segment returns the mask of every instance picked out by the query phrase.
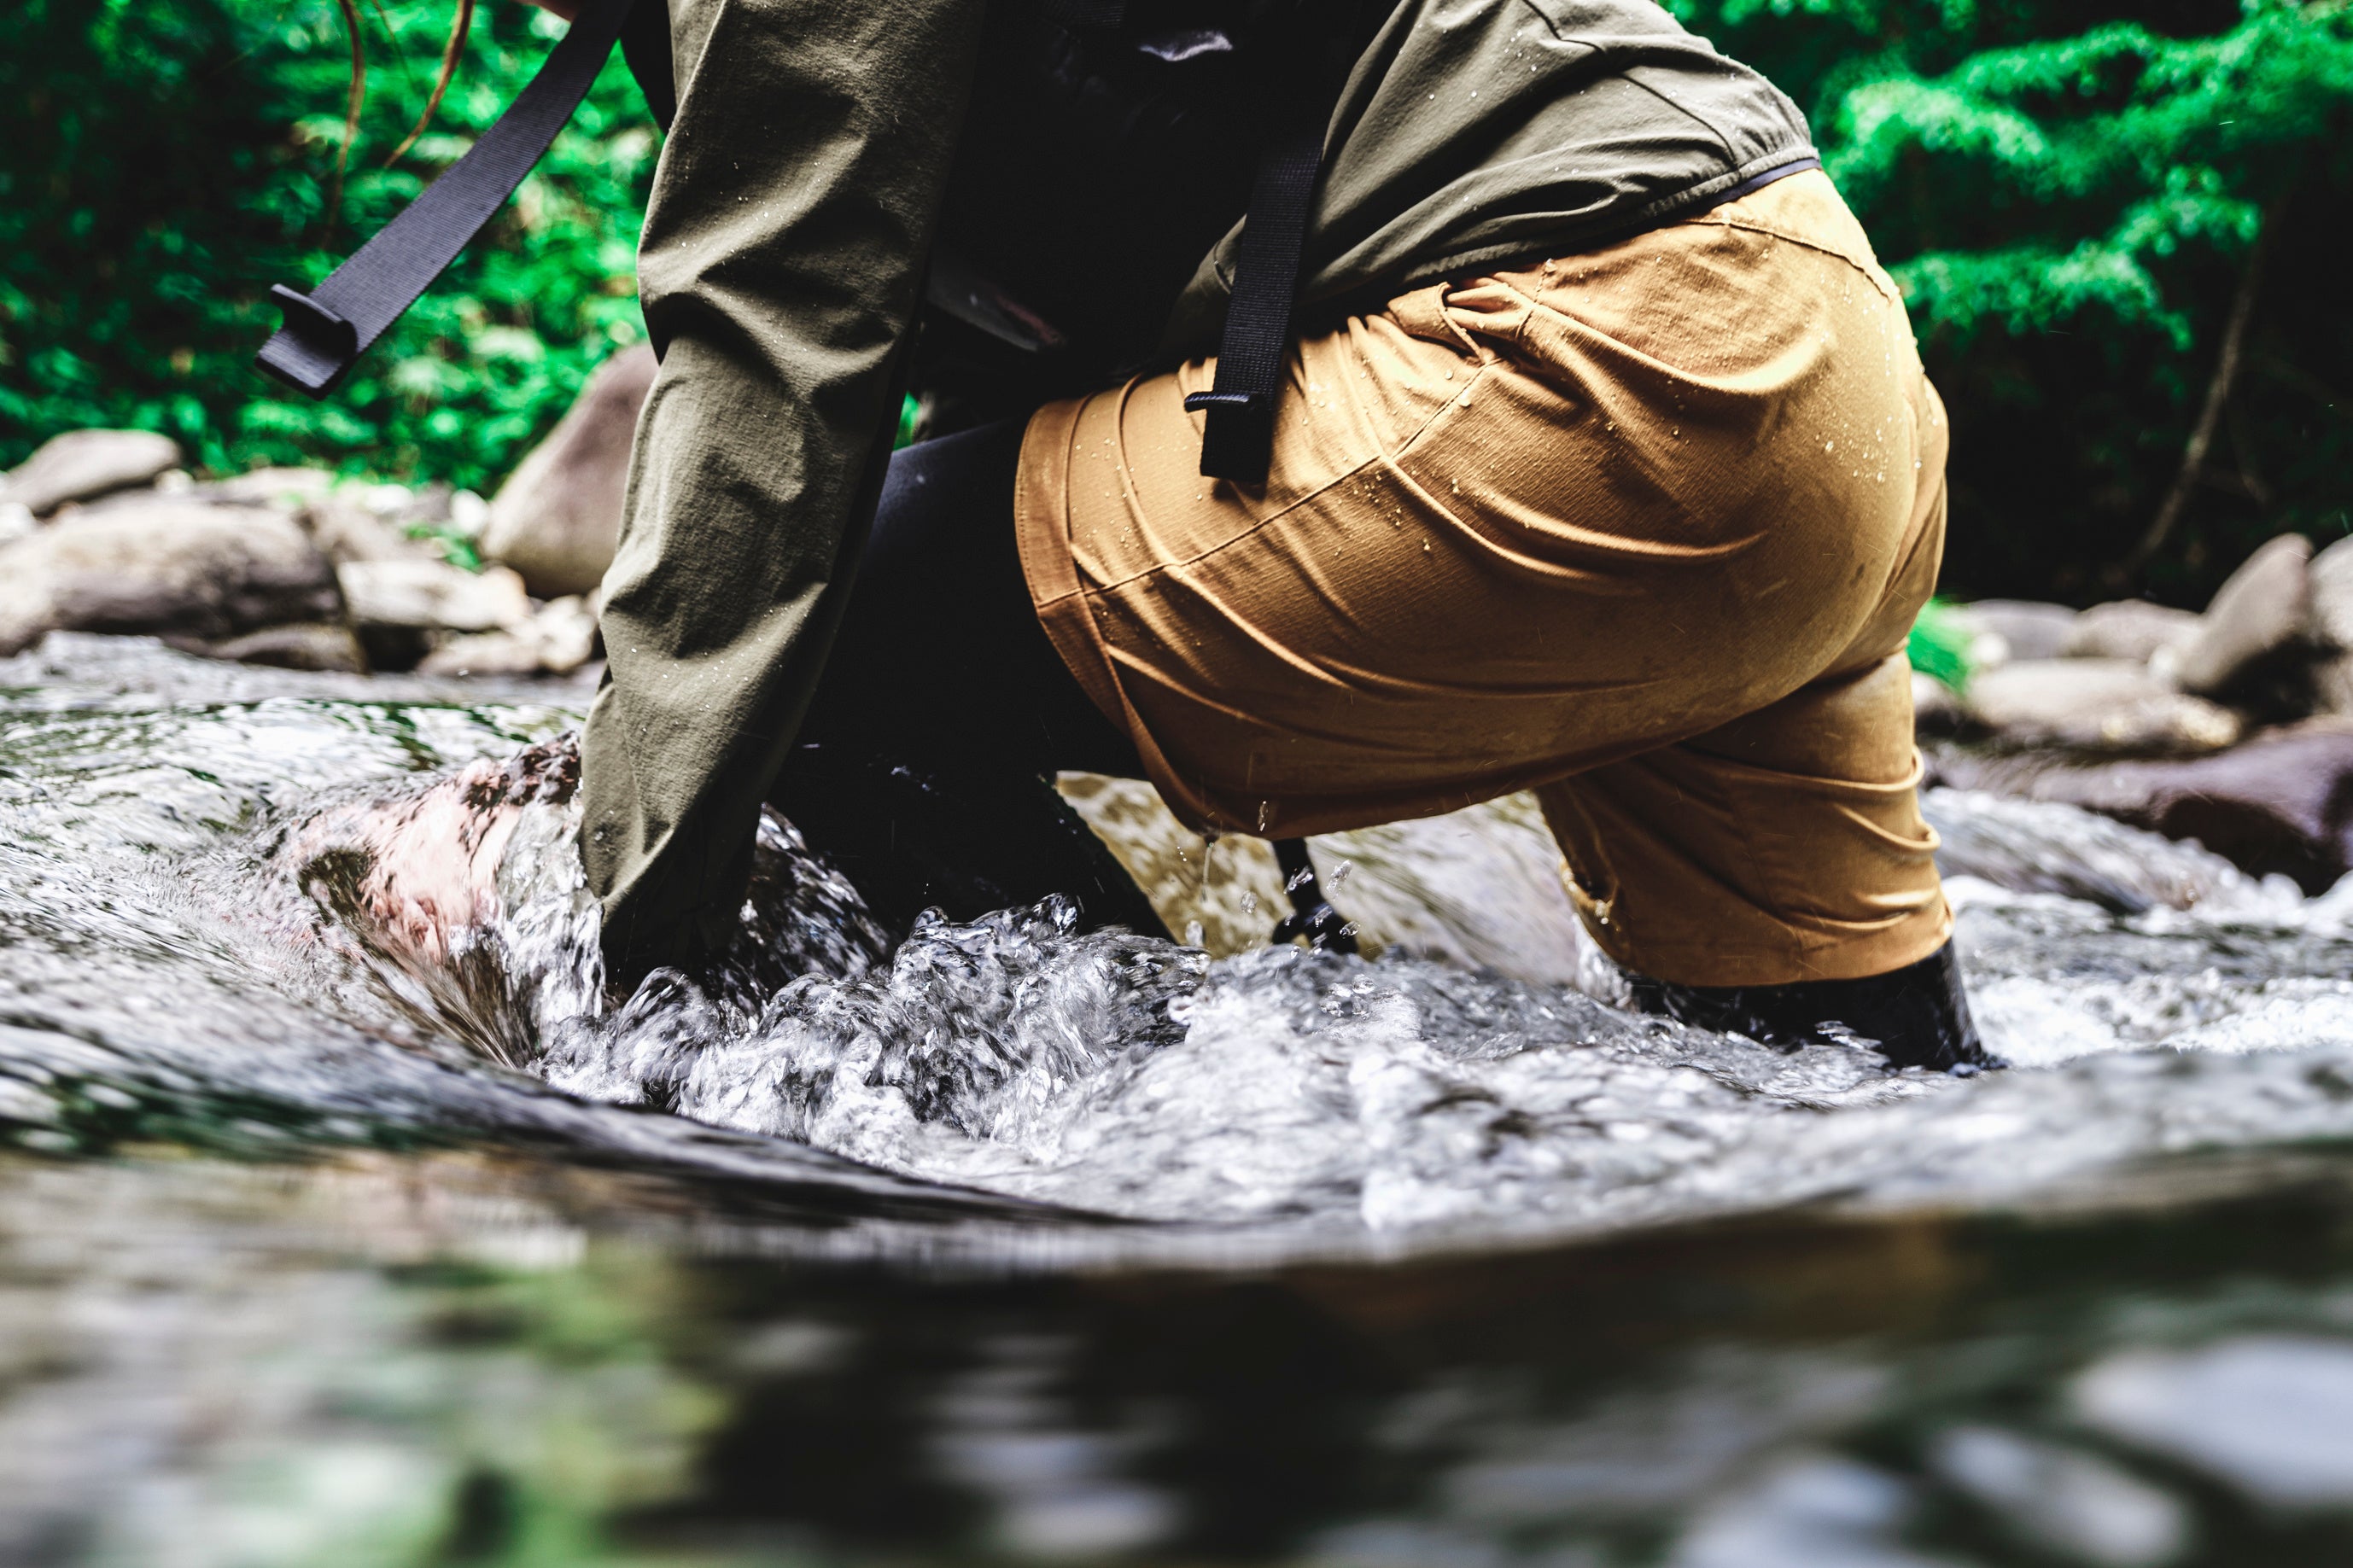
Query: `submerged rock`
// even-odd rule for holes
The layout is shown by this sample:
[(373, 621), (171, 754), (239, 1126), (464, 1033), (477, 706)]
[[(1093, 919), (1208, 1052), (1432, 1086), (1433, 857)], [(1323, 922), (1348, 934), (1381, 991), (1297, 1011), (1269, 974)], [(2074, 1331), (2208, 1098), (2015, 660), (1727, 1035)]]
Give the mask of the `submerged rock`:
[(1993, 758), (1946, 751), (1933, 760), (1935, 781), (1957, 787), (2078, 806), (2177, 839), (2194, 839), (2255, 876), (2284, 872), (2308, 892), (2320, 892), (2353, 868), (2353, 727), (2323, 721), (2267, 733), (2231, 751), (2202, 758), (2076, 764), (2048, 757)]
[(148, 431), (93, 429), (66, 433), (43, 444), (26, 461), (0, 479), (0, 501), (22, 505), (37, 516), (48, 514), (65, 504), (147, 484), (181, 464), (180, 447), (169, 437)]
[(225, 638), (280, 622), (332, 620), (343, 609), (333, 570), (300, 527), (281, 515), (259, 509), (213, 507), (180, 500), (158, 499), (63, 519), (37, 534), (0, 547), (0, 653), (16, 653), (53, 629), (173, 634), (208, 639)]
[(2119, 659), (2057, 658), (2017, 662), (1979, 673), (1971, 682), (1967, 694), (1970, 713), (2007, 747), (2055, 747), (2109, 752), (2208, 752), (2231, 745), (2241, 735), (2241, 721), (2226, 708), (2176, 690), (2139, 664)]
[(651, 348), (640, 345), (613, 355), (594, 374), (573, 405), (543, 442), (525, 458), (493, 500), (481, 543), (485, 556), (515, 568), (534, 595), (550, 597), (589, 593), (600, 585), (617, 542), (630, 455), (638, 412), (653, 383), (657, 364)]

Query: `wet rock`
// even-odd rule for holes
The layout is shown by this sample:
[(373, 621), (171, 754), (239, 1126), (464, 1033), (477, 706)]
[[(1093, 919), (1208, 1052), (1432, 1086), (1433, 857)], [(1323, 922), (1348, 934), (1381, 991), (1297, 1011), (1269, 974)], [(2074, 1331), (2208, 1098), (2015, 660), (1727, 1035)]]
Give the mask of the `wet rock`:
[(434, 559), (349, 562), (336, 568), (353, 624), (469, 633), (516, 627), (532, 619), (532, 607), (521, 578), (510, 570), (494, 566), (478, 574)]
[(413, 668), (450, 634), (497, 632), (522, 626), (532, 618), (532, 605), (520, 578), (510, 570), (495, 566), (477, 574), (433, 558), (343, 562), (335, 568), (349, 610), (350, 618), (375, 668), (397, 670)]
[(2055, 658), (2017, 662), (1978, 673), (1971, 681), (1966, 699), (1974, 720), (1993, 731), (2000, 744), (2014, 748), (2059, 747), (2109, 752), (2176, 753), (2211, 752), (2228, 746), (2240, 737), (2241, 722), (2229, 710), (2176, 690), (2138, 664), (2120, 659)]
[(594, 374), (575, 404), (543, 443), (526, 457), (492, 500), (481, 542), (484, 555), (518, 570), (533, 593), (548, 597), (586, 593), (598, 586), (612, 559), (619, 531), (631, 446), (639, 410), (654, 379), (656, 362), (649, 347), (638, 346), (613, 355)]
[(16, 653), (52, 629), (165, 633), (218, 639), (285, 621), (332, 619), (343, 607), (332, 568), (296, 523), (269, 511), (156, 499), (143, 506), (65, 518), (37, 534), (0, 548), (0, 653)]
[(370, 673), (370, 666), (358, 637), (348, 625), (320, 622), (278, 626), (203, 647), (200, 651), (210, 658), (290, 669), (359, 674)]
[(572, 595), (546, 604), (529, 622), (516, 628), (459, 637), (427, 653), (417, 667), (419, 674), (461, 676), (565, 675), (586, 664), (594, 654), (597, 625), (583, 596)]
[(2100, 604), (2080, 613), (2061, 651), (2063, 658), (2118, 659), (2158, 666), (2160, 676), (2178, 668), (2179, 655), (2200, 637), (2203, 623), (2196, 613), (2142, 601), (2131, 600)]
[(2320, 721), (2262, 735), (2239, 747), (2205, 758), (2084, 763), (2046, 756), (1990, 757), (1944, 748), (1931, 761), (1933, 782), (1959, 788), (2075, 805), (2177, 839), (2194, 839), (2255, 876), (2285, 873), (2309, 893), (2323, 891), (2353, 868), (2353, 724)]
[(94, 429), (71, 432), (50, 439), (0, 481), (0, 501), (21, 504), (37, 516), (45, 515), (66, 504), (145, 484), (181, 464), (181, 452), (175, 441), (153, 432)]
[[(2313, 600), (2309, 577), (2310, 542), (2299, 535), (2282, 535), (2263, 544), (2222, 584), (2202, 617), (2199, 635), (2181, 653), (2176, 679), (2183, 690), (2203, 696), (2247, 700), (2260, 689), (2276, 685), (2279, 678), (2309, 668), (2310, 658), (2305, 634), (2312, 620)], [(2292, 694), (2284, 701), (2258, 704), (2296, 709), (2304, 705)]]
[(2015, 661), (2031, 661), (2060, 658), (2073, 629), (2078, 612), (2062, 605), (2028, 601), (1989, 599), (1957, 606), (1954, 614), (1974, 637), (2000, 638), (1999, 646), (1985, 644), (1970, 648), (1972, 662), (1983, 668)]

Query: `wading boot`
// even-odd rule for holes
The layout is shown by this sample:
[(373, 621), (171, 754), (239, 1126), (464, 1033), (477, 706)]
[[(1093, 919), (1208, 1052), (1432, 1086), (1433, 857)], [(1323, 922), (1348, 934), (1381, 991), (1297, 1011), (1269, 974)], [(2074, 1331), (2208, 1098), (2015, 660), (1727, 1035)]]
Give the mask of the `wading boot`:
[(1949, 942), (1935, 953), (1902, 969), (1869, 978), (1803, 982), (1780, 985), (1732, 987), (1688, 986), (1628, 974), (1638, 1007), (1717, 1032), (1736, 1032), (1786, 1050), (1814, 1044), (1865, 1044), (1882, 1053), (1894, 1067), (1918, 1067), (1965, 1074), (2007, 1065), (1985, 1050), (1971, 1020), (1953, 944)]

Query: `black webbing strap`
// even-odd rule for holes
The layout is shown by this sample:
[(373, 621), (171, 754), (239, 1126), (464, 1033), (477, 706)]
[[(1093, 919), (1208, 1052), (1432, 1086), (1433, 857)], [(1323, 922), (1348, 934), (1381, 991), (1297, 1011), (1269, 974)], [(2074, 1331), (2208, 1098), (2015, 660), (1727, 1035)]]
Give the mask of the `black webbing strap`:
[(1345, 34), (1326, 25), (1320, 34), (1305, 23), (1314, 7), (1303, 7), (1286, 48), (1293, 79), (1279, 88), (1282, 116), (1261, 153), (1236, 255), (1235, 272), (1212, 389), (1187, 396), (1186, 410), (1206, 415), (1200, 473), (1255, 485), (1266, 479), (1298, 288), (1303, 243), (1316, 187), (1328, 120), (1345, 79), (1347, 57), (1335, 49)]
[(586, 0), (575, 20), (529, 85), (462, 159), (308, 294), (279, 284), (270, 290), (285, 320), (256, 357), (260, 367), (282, 382), (317, 398), (332, 390), (360, 355), (423, 293), (499, 210), (568, 121), (612, 52), (634, 0)]

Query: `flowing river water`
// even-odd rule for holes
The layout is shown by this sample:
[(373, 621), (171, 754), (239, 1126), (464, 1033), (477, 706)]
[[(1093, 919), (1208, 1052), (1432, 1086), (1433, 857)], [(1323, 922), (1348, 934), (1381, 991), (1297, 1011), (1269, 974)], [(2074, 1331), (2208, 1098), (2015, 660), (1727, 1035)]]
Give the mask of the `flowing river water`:
[(1263, 945), (1282, 889), (1262, 846), (1191, 841), (1133, 784), (1066, 781), (1189, 942), (1071, 931), (1051, 905), (881, 942), (849, 889), (770, 823), (738, 950), (702, 985), (661, 974), (618, 1005), (606, 999), (559, 769), (485, 784), (521, 804), (493, 918), (428, 963), (353, 915), (370, 824), (459, 768), (556, 738), (578, 721), (584, 689), (445, 688), (208, 665), (136, 640), (58, 637), (0, 672), (0, 1562), (220, 1563), (1102, 1562), (1608, 1565), (2342, 1563), (2353, 1541), (2353, 888), (2317, 896), (2071, 809), (1930, 792), (1980, 1026), (2012, 1069), (1965, 1078), (1889, 1072), (1867, 1049), (1775, 1050), (1622, 1011), (1614, 975), (1579, 937), (1538, 826), (1516, 803), (1317, 842), (1327, 887), (1377, 952), (1359, 959)]

